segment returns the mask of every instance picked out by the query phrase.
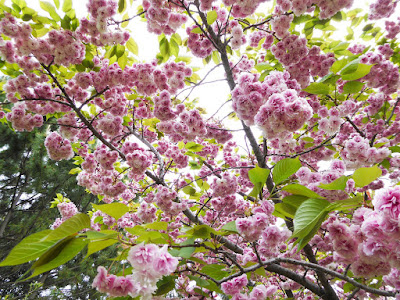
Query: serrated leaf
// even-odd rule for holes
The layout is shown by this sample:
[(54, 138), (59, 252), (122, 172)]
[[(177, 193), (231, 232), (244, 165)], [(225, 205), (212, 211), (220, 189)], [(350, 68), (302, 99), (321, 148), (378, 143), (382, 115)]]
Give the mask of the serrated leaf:
[(57, 9), (59, 9), (60, 5), (60, 4), (59, 0), (53, 0), (54, 3)]
[(296, 243), (299, 243), (299, 249), (303, 248), (308, 242), (319, 228), (325, 218), (329, 212), (329, 208), (331, 203), (326, 200), (322, 199), (308, 199), (301, 204), (297, 210), (295, 216), (293, 220), (294, 228), (293, 234), (291, 238), (298, 237)]
[(90, 219), (88, 215), (83, 213), (79, 213), (66, 220), (57, 228), (50, 233), (46, 238), (46, 240), (58, 240), (63, 239), (84, 229), (89, 228), (90, 228), (91, 222), (90, 224)]
[(44, 231), (38, 232), (29, 236), (25, 238), (18, 244), (14, 247), (8, 255), (0, 264), (0, 266), (9, 266), (21, 264), (33, 260), (37, 258), (44, 253), (55, 244), (57, 243), (57, 240), (46, 240), (46, 237), (53, 231), (49, 229)]
[(190, 258), (195, 251), (197, 249), (194, 247), (184, 247), (180, 249), (178, 255), (179, 257), (186, 258), (186, 259)]
[(371, 167), (366, 167), (357, 169), (352, 176), (354, 180), (357, 187), (363, 187), (369, 184), (378, 178), (382, 175), (382, 171), (378, 166), (375, 166)]
[(195, 195), (196, 191), (197, 190), (190, 186), (186, 186), (182, 188), (182, 191), (186, 194), (191, 196)]
[(217, 20), (218, 16), (217, 12), (213, 10), (207, 13), (207, 22), (210, 26), (212, 24)]
[(278, 184), (287, 179), (301, 168), (301, 163), (298, 158), (285, 158), (285, 159), (278, 161), (275, 166), (274, 165), (272, 176), (273, 174), (273, 180), (275, 184)]
[(306, 92), (312, 94), (329, 94), (330, 90), (330, 89), (329, 85), (323, 83), (317, 82), (312, 82), (307, 88), (303, 89)]
[(346, 73), (348, 72), (343, 73), (344, 70), (343, 69), (341, 73), (342, 75), (342, 79), (350, 81), (359, 79), (367, 75), (370, 71), (373, 66), (374, 65), (362, 64), (361, 63), (357, 65), (357, 69), (353, 72)]
[(88, 242), (81, 238), (73, 238), (67, 243), (56, 257), (47, 263), (40, 266), (34, 269), (33, 273), (28, 279), (53, 269), (59, 266), (64, 264), (73, 258), (85, 247)]
[(226, 267), (224, 265), (212, 264), (208, 265), (205, 265), (201, 270), (201, 272), (213, 278), (213, 279), (220, 280), (229, 275), (229, 272), (222, 270)]
[(163, 278), (157, 282), (157, 290), (152, 294), (155, 296), (160, 296), (166, 294), (175, 288), (175, 278), (176, 280), (177, 276), (163, 276)]
[(158, 222), (149, 223), (141, 225), (145, 228), (155, 230), (162, 230), (166, 231), (168, 228), (168, 223), (163, 221), (156, 221)]
[(343, 87), (343, 93), (348, 94), (352, 94), (360, 92), (364, 86), (364, 83), (357, 81), (350, 81), (346, 83), (345, 84)]
[(254, 167), (256, 168), (251, 169), (248, 173), (250, 181), (253, 183), (254, 187), (249, 196), (256, 197), (258, 196), (267, 180), (268, 177), (270, 173), (270, 169), (265, 169), (258, 166)]
[(118, 12), (121, 13), (125, 10), (126, 6), (126, 0), (119, 0), (118, 3)]
[(72, 0), (64, 0), (62, 9), (65, 13), (70, 11), (72, 8)]
[(86, 257), (88, 257), (92, 254), (102, 250), (118, 242), (118, 240), (116, 239), (107, 239), (103, 240), (94, 240), (89, 242)]
[(135, 55), (138, 55), (138, 46), (136, 42), (135, 42), (133, 38), (131, 38), (127, 41), (126, 45), (129, 51)]
[(324, 198), (313, 191), (302, 185), (298, 184), (291, 184), (282, 188), (283, 191), (286, 191), (295, 195), (300, 195), (305, 196), (311, 198)]
[(40, 1), (40, 7), (44, 10), (49, 13), (49, 14), (53, 20), (57, 22), (61, 21), (61, 20), (60, 16), (56, 13), (55, 7), (50, 3), (46, 1)]
[(328, 184), (320, 184), (319, 187), (326, 190), (345, 190), (347, 181), (348, 181), (349, 177), (345, 176), (341, 176), (332, 182)]
[(239, 233), (238, 232), (238, 231), (236, 227), (236, 222), (234, 221), (232, 221), (225, 224), (225, 225), (220, 228), (223, 230)]
[(203, 32), (200, 27), (196, 27), (192, 29), (191, 32), (194, 33), (198, 34), (202, 34)]
[(120, 218), (130, 210), (128, 206), (122, 203), (116, 203), (118, 202), (114, 203), (100, 205), (94, 204), (92, 203), (93, 208), (94, 208), (103, 212), (117, 220)]

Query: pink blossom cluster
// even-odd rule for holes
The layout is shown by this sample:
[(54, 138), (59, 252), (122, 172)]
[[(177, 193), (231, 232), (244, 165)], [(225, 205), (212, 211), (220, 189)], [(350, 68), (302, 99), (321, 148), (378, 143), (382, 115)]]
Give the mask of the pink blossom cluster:
[(121, 297), (130, 295), (134, 298), (138, 293), (140, 287), (138, 283), (134, 281), (134, 279), (131, 275), (123, 276), (117, 276), (112, 274), (108, 274), (108, 272), (102, 265), (97, 268), (98, 273), (94, 279), (91, 287), (98, 289), (97, 290), (102, 293), (107, 293), (111, 297)]
[(183, 24), (187, 21), (187, 16), (182, 14), (176, 13), (173, 12), (174, 5), (168, 1), (162, 0), (143, 0), (143, 8), (146, 12), (147, 25), (148, 31), (159, 35), (163, 33), (167, 35), (171, 35)]
[(330, 233), (325, 243), (332, 243), (335, 261), (342, 263), (351, 264), (350, 268), (355, 276), (370, 278), (374, 276), (387, 275), (385, 279), (389, 285), (394, 285), (393, 276), (400, 267), (400, 258), (399, 254), (400, 245), (398, 241), (400, 234), (400, 229), (398, 221), (399, 217), (400, 197), (400, 188), (396, 186), (377, 191), (372, 202), (374, 206), (374, 210), (364, 207), (358, 208), (353, 215), (353, 221), (351, 225), (343, 218), (331, 217), (322, 225), (327, 228)]
[(91, 228), (94, 230), (99, 231), (103, 229), (102, 226), (103, 225), (107, 227), (111, 227), (111, 226), (115, 225), (116, 221), (114, 218), (106, 214), (99, 210), (93, 213), (91, 219)]
[(173, 111), (171, 105), (172, 105), (171, 98), (171, 97), (168, 91), (162, 91), (159, 96), (154, 97), (154, 116), (161, 120), (162, 121), (167, 121), (175, 118), (179, 113), (183, 111), (184, 107), (184, 106), (180, 105), (178, 110), (177, 112)]
[(239, 47), (246, 43), (246, 38), (243, 32), (243, 30), (242, 26), (238, 24), (238, 25), (235, 26), (231, 28), (232, 39), (231, 40), (231, 48), (234, 50), (241, 48)]
[(266, 103), (261, 106), (254, 118), (256, 126), (258, 125), (266, 137), (271, 138), (276, 137), (286, 132), (292, 132), (301, 128), (307, 120), (308, 121), (313, 115), (312, 109), (308, 103), (304, 98), (299, 97), (297, 91), (292, 89), (289, 89), (281, 93), (276, 93), (271, 96)]
[(199, 28), (195, 25), (188, 27), (186, 30), (188, 37), (187, 45), (193, 55), (200, 58), (204, 58), (210, 55), (214, 49), (214, 47), (212, 43), (203, 35), (205, 34), (195, 33), (191, 31), (197, 28)]
[(66, 114), (57, 120), (57, 123), (62, 126), (60, 126), (60, 130), (59, 131), (61, 135), (61, 136), (72, 141), (76, 136), (79, 132), (79, 128), (76, 120), (76, 116), (75, 113), (71, 112)]
[[(113, 170), (114, 168), (114, 163), (117, 162), (119, 155), (117, 151), (110, 151), (107, 146), (103, 145), (98, 146), (94, 153), (94, 157), (95, 159), (100, 165), (104, 170)], [(89, 160), (86, 160), (87, 165), (88, 164)]]
[(345, 191), (337, 190), (330, 190), (324, 189), (319, 186), (322, 184), (327, 184), (331, 183), (340, 177), (343, 176), (346, 170), (345, 162), (336, 159), (332, 161), (330, 166), (328, 170), (320, 172), (311, 172), (308, 167), (301, 167), (296, 173), (299, 182), (320, 195), (324, 197), (329, 201), (334, 201), (347, 199), (349, 197), (348, 194), (355, 191), (355, 183), (353, 179), (348, 179), (346, 183)]
[(237, 218), (235, 221), (238, 232), (243, 236), (244, 240), (249, 241), (254, 241), (258, 240), (261, 235), (268, 224), (268, 216), (264, 213), (258, 212), (253, 215), (249, 217), (243, 218)]
[[(343, 122), (341, 118), (344, 114), (344, 116), (348, 114), (347, 110), (346, 109), (341, 111), (335, 108), (335, 107), (328, 110), (326, 106), (322, 106), (318, 111), (318, 115), (322, 118), (318, 121), (318, 128), (323, 131), (327, 134), (332, 134), (338, 131), (340, 127)], [(346, 106), (343, 103), (342, 107)]]
[(133, 175), (143, 175), (145, 172), (147, 168), (151, 166), (153, 157), (151, 153), (142, 149), (138, 149), (126, 154), (126, 160), (127, 164), (131, 167), (130, 172)]
[(249, 73), (250, 73), (255, 64), (254, 60), (250, 59), (249, 59), (247, 55), (242, 55), (242, 56), (238, 62), (237, 63), (233, 63), (232, 61), (229, 62), (231, 67), (233, 76), (235, 80), (238, 80), (239, 75), (244, 72)]
[(288, 229), (284, 228), (280, 228), (274, 225), (268, 226), (262, 231), (259, 250), (262, 255), (266, 258), (271, 258), (276, 257), (281, 255), (281, 250), (285, 250), (287, 246), (285, 244), (291, 235), (291, 233)]
[(157, 192), (153, 199), (152, 199), (163, 212), (169, 215), (175, 216), (186, 209), (187, 209), (187, 205), (186, 201), (182, 200), (181, 202), (176, 202), (178, 194), (174, 191), (171, 190), (164, 186), (159, 185), (157, 189)]
[(367, 46), (359, 44), (355, 44), (353, 45), (349, 47), (348, 46), (348, 50), (352, 53), (356, 55), (359, 54), (361, 54), (363, 52), (366, 47)]
[(400, 31), (400, 18), (398, 18), (398, 22), (397, 23), (393, 21), (385, 21), (385, 29), (387, 32), (386, 38), (389, 39), (395, 39), (397, 35)]
[[(205, 135), (205, 137), (214, 139), (219, 143), (223, 144), (230, 140), (233, 136), (231, 132), (227, 131), (229, 130), (221, 127), (223, 126), (215, 123), (206, 123), (206, 127), (207, 131)], [(211, 151), (215, 153), (215, 150)], [(203, 148), (203, 150), (207, 150), (205, 149)]]
[(385, 57), (388, 61), (393, 54), (395, 52), (391, 49), (390, 44), (386, 43), (386, 44), (378, 46), (377, 50)]
[(271, 51), (278, 60), (281, 63), (285, 66), (289, 66), (297, 63), (304, 58), (308, 54), (307, 41), (305, 38), (302, 38), (297, 35), (293, 34), (294, 35), (289, 35), (284, 38), (275, 45), (271, 46)]
[[(257, 48), (259, 44), (259, 43), (262, 39), (267, 37), (267, 35), (269, 40), (271, 35), (263, 31), (255, 31), (251, 33), (249, 37), (249, 46), (252, 47)], [(272, 35), (272, 39), (273, 41), (273, 37)], [(263, 46), (265, 43), (264, 41)], [(267, 47), (266, 49), (268, 49)], [(271, 44), (272, 46), (272, 43)]]
[(338, 12), (344, 8), (351, 8), (352, 4), (353, 4), (353, 0), (334, 0), (330, 1), (322, 0), (317, 0), (315, 1), (314, 1), (319, 7), (321, 11), (320, 12), (319, 18), (322, 19), (326, 19), (330, 18), (336, 14)]
[(184, 62), (167, 62), (162, 66), (161, 70), (165, 75), (168, 84), (168, 88), (166, 88), (171, 94), (175, 94), (178, 90), (183, 88), (185, 84), (185, 79), (186, 77), (190, 77), (192, 74), (192, 70), (191, 68), (186, 66)]
[[(207, 136), (208, 130), (207, 132), (206, 124), (202, 117), (197, 109), (194, 109), (190, 111), (183, 110), (179, 115), (179, 119), (161, 122), (156, 125), (158, 130), (170, 136), (170, 137), (174, 142), (184, 140), (193, 140), (197, 137), (204, 137), (213, 138), (213, 136)], [(180, 105), (176, 107), (178, 112), (184, 107)], [(215, 131), (210, 131), (211, 134)]]
[(290, 75), (294, 79), (300, 84), (302, 88), (306, 88), (309, 85), (311, 76), (317, 76), (322, 77), (328, 74), (331, 66), (336, 61), (334, 57), (334, 53), (320, 54), (320, 48), (314, 45), (309, 51), (307, 56), (301, 60), (297, 63), (286, 68)]
[(127, 187), (122, 181), (118, 180), (120, 175), (118, 172), (110, 170), (101, 170), (95, 169), (93, 173), (91, 169), (83, 171), (78, 174), (77, 179), (78, 185), (82, 186), (88, 189), (92, 194), (97, 195), (102, 195), (107, 196), (102, 200), (109, 203), (113, 201), (113, 199), (121, 194), (125, 191)]
[(258, 81), (258, 74), (242, 74), (239, 79), (236, 87), (232, 92), (233, 108), (240, 119), (244, 121), (249, 125), (254, 125), (254, 118), (260, 108), (269, 98), (269, 97), (275, 93), (280, 93), (290, 88), (294, 88), (300, 90), (300, 86), (294, 81), (289, 80), (290, 74), (287, 72), (281, 72), (273, 71), (266, 77), (262, 83)]
[(228, 281), (221, 284), (221, 288), (224, 293), (228, 295), (233, 295), (238, 294), (245, 288), (248, 283), (247, 275), (245, 274), (242, 275), (237, 277), (236, 277), (233, 279)]
[(70, 142), (68, 139), (64, 139), (56, 132), (51, 132), (46, 138), (44, 144), (47, 150), (47, 152), (50, 158), (57, 161), (65, 159), (67, 160), (71, 159), (74, 155)]
[(144, 223), (151, 223), (155, 221), (156, 217), (157, 208), (153, 205), (149, 204), (145, 202), (142, 202), (139, 207), (137, 211), (137, 215), (140, 220)]
[(271, 24), (271, 28), (275, 33), (278, 38), (282, 39), (288, 36), (289, 35), (289, 31), (290, 25), (293, 20), (294, 16), (293, 14), (288, 15), (284, 14), (276, 16), (272, 19)]
[(133, 269), (131, 277), (137, 287), (134, 295), (130, 295), (134, 297), (138, 295), (144, 296), (146, 298), (151, 297), (151, 295), (157, 288), (156, 284), (159, 279), (174, 272), (176, 270), (179, 260), (168, 253), (167, 245), (165, 245), (160, 249), (156, 244), (148, 244), (144, 245), (143, 243), (130, 248), (127, 258), (128, 262), (132, 265)]
[(372, 116), (376, 114), (381, 109), (385, 102), (391, 100), (391, 99), (389, 96), (382, 93), (378, 93), (374, 94), (371, 94), (367, 101), (369, 104), (364, 110), (368, 115)]
[(98, 46), (103, 46), (113, 44), (124, 44), (129, 38), (129, 32), (114, 31), (114, 32), (108, 30), (107, 22), (117, 13), (117, 3), (114, 1), (106, 0), (90, 0), (87, 5), (90, 15), (89, 19), (84, 18), (80, 20), (80, 24), (76, 32), (77, 36), (85, 43), (91, 43)]
[(232, 6), (232, 8), (231, 13), (233, 17), (238, 18), (244, 18), (254, 13), (258, 6), (263, 2), (265, 2), (265, 0), (259, 0), (255, 1), (249, 0), (242, 1), (232, 0), (223, 0), (222, 3), (228, 7)]
[(387, 147), (383, 146), (379, 148), (371, 147), (368, 139), (362, 137), (357, 133), (352, 133), (344, 144), (344, 147), (341, 153), (341, 156), (346, 164), (347, 168), (355, 168), (367, 166), (379, 163), (389, 156), (392, 152)]
[(395, 10), (397, 3), (397, 1), (387, 0), (376, 0), (376, 2), (370, 5), (370, 12), (368, 18), (371, 20), (376, 20), (378, 19), (390, 17)]
[(366, 64), (374, 64), (369, 73), (359, 80), (366, 82), (368, 87), (374, 88), (378, 88), (382, 92), (386, 94), (390, 94), (395, 92), (399, 89), (400, 81), (399, 68), (390, 61), (384, 58), (382, 54), (376, 54), (372, 52), (368, 52), (362, 56), (360, 62)]
[(78, 210), (76, 206), (73, 202), (65, 201), (57, 204), (57, 208), (58, 208), (60, 215), (61, 213), (61, 218), (57, 218), (53, 224), (52, 227), (54, 229), (58, 228), (63, 222), (78, 213)]
[(122, 123), (123, 123), (123, 119), (119, 116), (114, 116), (110, 114), (105, 115), (107, 116), (100, 116), (100, 118), (96, 123), (96, 128), (100, 131), (101, 131), (106, 135), (112, 137), (113, 137), (117, 136), (121, 134), (123, 128)]
[(237, 181), (236, 176), (227, 172), (225, 172), (221, 174), (221, 178), (214, 178), (213, 181), (210, 186), (213, 190), (213, 197), (221, 197), (229, 195), (236, 193), (237, 189)]
[(277, 5), (275, 9), (276, 11), (285, 12), (292, 10), (295, 15), (298, 16), (305, 13), (305, 12), (309, 10), (314, 1), (312, 0), (302, 0), (304, 1), (296, 0), (279, 0), (275, 3), (277, 3)]
[(32, 131), (36, 127), (41, 127), (43, 124), (43, 117), (40, 115), (34, 115), (26, 111), (26, 107), (24, 103), (18, 103), (13, 106), (11, 112), (6, 113), (6, 119), (11, 122), (14, 129), (18, 131)]

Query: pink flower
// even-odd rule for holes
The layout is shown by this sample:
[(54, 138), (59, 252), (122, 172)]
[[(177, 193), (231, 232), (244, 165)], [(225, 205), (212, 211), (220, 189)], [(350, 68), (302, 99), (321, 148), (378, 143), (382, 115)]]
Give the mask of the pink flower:
[(179, 262), (178, 259), (167, 252), (167, 247), (166, 245), (161, 248), (159, 255), (154, 259), (153, 265), (154, 271), (162, 275), (166, 275), (170, 274), (174, 272)]
[(128, 254), (128, 258), (127, 259), (130, 263), (135, 269), (143, 269), (147, 268), (151, 265), (152, 265), (154, 261), (158, 254), (159, 249), (156, 245), (152, 244), (143, 245), (142, 243), (131, 248)]

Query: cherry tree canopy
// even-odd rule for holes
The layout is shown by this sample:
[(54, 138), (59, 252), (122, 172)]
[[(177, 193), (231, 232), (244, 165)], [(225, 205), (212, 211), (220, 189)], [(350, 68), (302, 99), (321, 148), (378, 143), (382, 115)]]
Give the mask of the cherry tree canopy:
[[(88, 18), (78, 19), (71, 0), (40, 1), (44, 16), (30, 8), (24, 0), (13, 0), (10, 8), (0, 0), (0, 67), (5, 76), (1, 86), (6, 96), (0, 107), (0, 121), (18, 131), (30, 131), (47, 123), (58, 129), (47, 133), (45, 144), (49, 158), (56, 161), (73, 159), (76, 167), (69, 172), (77, 175), (77, 183), (99, 199), (89, 212), (79, 212), (73, 201), (59, 194), (52, 204), (62, 214), (49, 229), (29, 236), (11, 250), (0, 266), (11, 266), (33, 261), (30, 273), (20, 280), (31, 278), (63, 265), (82, 251), (88, 256), (110, 247), (117, 247), (118, 253), (107, 266), (96, 266), (98, 272), (92, 286), (111, 297), (146, 299), (182, 298), (187, 299), (221, 299), (222, 295), (234, 299), (362, 299), (370, 297), (400, 297), (400, 188), (397, 184), (400, 176), (399, 42), (395, 39), (400, 31), (400, 20), (391, 19), (398, 1), (377, 0), (367, 10), (352, 8), (353, 0), (278, 0), (274, 2), (252, 0), (143, 0), (139, 6), (131, 0), (88, 0)], [(210, 82), (207, 76), (220, 69), (231, 94), (199, 101), (191, 96), (193, 90)], [(142, 62), (135, 40), (145, 39), (147, 34), (158, 35), (159, 52), (153, 61)], [(148, 33), (140, 35), (127, 25), (137, 20), (146, 21)], [(334, 26), (348, 26), (346, 36)], [(373, 25), (376, 19), (384, 28)]]

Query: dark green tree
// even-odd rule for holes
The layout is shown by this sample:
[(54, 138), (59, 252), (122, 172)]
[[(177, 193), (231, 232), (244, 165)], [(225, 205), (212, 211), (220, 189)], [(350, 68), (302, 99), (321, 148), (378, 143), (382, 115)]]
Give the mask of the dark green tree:
[[(48, 159), (44, 144), (45, 134), (46, 129), (36, 130), (32, 132), (14, 132), (4, 123), (0, 128), (0, 257), (1, 261), (10, 250), (24, 238), (33, 233), (49, 228), (56, 218), (60, 216), (56, 208), (50, 209), (52, 199), (59, 193), (73, 201), (81, 212), (85, 212), (91, 209), (89, 202), (95, 200), (91, 194), (86, 193), (84, 188), (77, 185), (75, 175), (68, 174), (70, 169), (76, 166), (70, 161), (64, 161), (56, 162)], [(96, 299), (100, 295), (90, 287), (96, 272), (93, 262), (93, 257), (97, 261), (96, 265), (112, 255), (108, 250), (105, 253), (101, 252), (100, 256), (95, 254), (87, 259), (80, 255), (66, 265), (26, 281), (17, 282), (22, 275), (29, 270), (30, 264), (0, 268), (0, 296), (10, 299), (32, 299), (45, 297), (51, 299)], [(115, 251), (111, 246), (110, 251)]]

